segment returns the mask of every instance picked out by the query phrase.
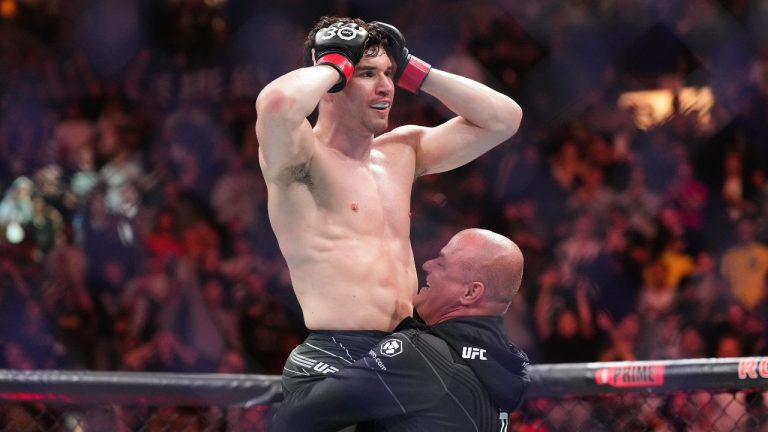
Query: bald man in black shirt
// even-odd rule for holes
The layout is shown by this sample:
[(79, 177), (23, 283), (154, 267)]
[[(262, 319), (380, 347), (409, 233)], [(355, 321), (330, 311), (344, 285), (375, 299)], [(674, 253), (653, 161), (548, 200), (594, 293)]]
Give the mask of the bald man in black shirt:
[(486, 230), (470, 229), (457, 233), (435, 258), (424, 263), (427, 283), (413, 300), (417, 310), (429, 327), (408, 318), (393, 333), (382, 340), (362, 358), (285, 400), (275, 419), (274, 431), (337, 431), (343, 427), (359, 423), (358, 430), (391, 431), (506, 431), (509, 412), (517, 408), (530, 381), (526, 371), (528, 360), (525, 354), (508, 341), (502, 318), (522, 281), (523, 258), (519, 248), (507, 238)]

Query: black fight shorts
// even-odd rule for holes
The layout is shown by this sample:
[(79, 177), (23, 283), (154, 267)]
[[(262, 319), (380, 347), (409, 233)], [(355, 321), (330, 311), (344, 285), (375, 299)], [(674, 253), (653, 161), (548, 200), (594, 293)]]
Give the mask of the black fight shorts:
[(283, 370), (282, 383), (284, 399), (288, 399), (301, 391), (302, 388), (307, 387), (316, 382), (361, 358), (365, 354), (389, 333), (381, 331), (312, 331), (305, 341), (294, 349), (288, 357)]

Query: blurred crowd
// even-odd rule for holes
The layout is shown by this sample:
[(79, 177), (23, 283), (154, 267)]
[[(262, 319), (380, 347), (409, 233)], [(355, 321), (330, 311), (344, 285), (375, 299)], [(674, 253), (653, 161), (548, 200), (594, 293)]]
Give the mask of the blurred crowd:
[[(413, 192), (412, 237), (417, 264), (429, 259), (454, 232), (473, 225), (495, 230), (517, 241), (527, 257), (524, 287), (506, 317), (513, 339), (538, 363), (766, 355), (768, 246), (768, 40), (768, 1), (654, 1), (626, 0), (510, 1), (412, 1), (405, 5), (382, 1), (284, 2), (280, 5), (231, 0), (97, 1), (0, 1), (0, 368), (280, 373), (285, 356), (306, 334), (286, 269), (267, 219), (265, 186), (258, 167), (253, 101), (266, 82), (300, 64), (302, 39), (313, 20), (325, 13), (391, 21), (406, 34), (411, 51), (440, 68), (477, 79), (514, 97), (524, 109), (523, 127), (516, 136), (473, 163), (454, 172), (419, 179)], [(687, 86), (711, 89), (714, 105), (691, 109), (674, 98), (669, 116), (647, 128), (638, 127), (638, 109), (617, 104), (623, 92), (662, 88), (674, 95)], [(451, 114), (428, 96), (398, 94), (390, 124), (439, 124)]]

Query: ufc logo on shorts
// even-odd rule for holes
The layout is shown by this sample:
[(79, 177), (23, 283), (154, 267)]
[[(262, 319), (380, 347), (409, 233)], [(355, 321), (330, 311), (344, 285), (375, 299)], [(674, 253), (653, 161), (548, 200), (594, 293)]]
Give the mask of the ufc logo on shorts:
[(462, 357), (465, 359), (469, 359), (474, 360), (478, 358), (481, 360), (487, 360), (486, 353), (486, 349), (481, 349), (474, 347), (462, 347)]
[(339, 369), (335, 367), (329, 365), (322, 362), (318, 362), (312, 369), (316, 371), (324, 374), (333, 373), (337, 372)]

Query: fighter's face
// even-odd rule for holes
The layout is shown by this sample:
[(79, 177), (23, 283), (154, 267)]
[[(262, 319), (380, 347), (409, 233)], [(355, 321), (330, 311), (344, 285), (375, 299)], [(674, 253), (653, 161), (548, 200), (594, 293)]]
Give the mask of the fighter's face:
[(388, 55), (381, 50), (380, 55), (363, 57), (356, 67), (353, 75), (340, 95), (340, 103), (344, 104), (345, 114), (359, 121), (363, 127), (375, 134), (381, 133), (387, 129), (389, 113), (392, 105), (395, 91), (393, 80), (393, 65)]

